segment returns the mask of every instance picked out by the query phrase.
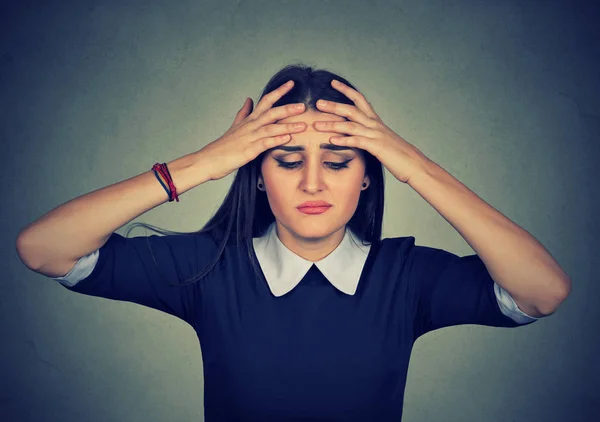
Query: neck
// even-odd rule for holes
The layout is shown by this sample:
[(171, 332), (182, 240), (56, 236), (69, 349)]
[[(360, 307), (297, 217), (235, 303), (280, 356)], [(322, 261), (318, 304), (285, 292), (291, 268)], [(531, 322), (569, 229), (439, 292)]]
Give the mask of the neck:
[(312, 262), (317, 262), (324, 258), (337, 248), (343, 239), (345, 232), (345, 225), (333, 232), (322, 234), (314, 235), (303, 233), (298, 233), (286, 228), (278, 222), (276, 222), (276, 234), (281, 242), (291, 251), (302, 258)]

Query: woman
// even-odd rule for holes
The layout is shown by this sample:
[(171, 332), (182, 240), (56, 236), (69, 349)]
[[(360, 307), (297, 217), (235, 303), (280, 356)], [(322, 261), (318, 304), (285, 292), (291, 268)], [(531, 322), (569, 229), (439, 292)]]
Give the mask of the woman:
[[(247, 99), (227, 133), (201, 150), (168, 163), (168, 171), (150, 171), (67, 202), (23, 230), (17, 243), (20, 257), (29, 268), (56, 280), (74, 292), (146, 305), (181, 318), (196, 330), (202, 350), (205, 381), (205, 421), (401, 421), (406, 374), (413, 344), (421, 335), (439, 328), (463, 324), (511, 327), (526, 325), (553, 312), (570, 292), (570, 278), (534, 238), (490, 206), (389, 128), (351, 83), (328, 71), (290, 65), (271, 77), (255, 110)], [(383, 165), (401, 182), (410, 185), (456, 229), (478, 253), (461, 257), (444, 250), (416, 245), (414, 236), (381, 239), (384, 192)], [(238, 168), (237, 175), (221, 207), (201, 231), (190, 233), (160, 231), (166, 236), (124, 237), (114, 231), (148, 210), (180, 194), (204, 182), (222, 178)], [(327, 106), (315, 102), (319, 99), (329, 100)]]

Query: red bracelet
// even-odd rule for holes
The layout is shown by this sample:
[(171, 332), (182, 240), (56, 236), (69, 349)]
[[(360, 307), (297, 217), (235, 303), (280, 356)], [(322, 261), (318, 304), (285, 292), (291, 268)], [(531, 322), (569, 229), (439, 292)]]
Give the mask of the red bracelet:
[(169, 185), (170, 193), (169, 198), (169, 202), (172, 202), (174, 200), (179, 201), (178, 195), (173, 181), (170, 173), (166, 164), (167, 163), (162, 163), (159, 170), (161, 174), (167, 182)]
[(161, 175), (168, 185), (168, 190), (163, 184), (163, 186), (167, 192), (169, 198), (169, 202), (175, 201), (179, 202), (178, 194), (167, 166), (166, 163), (155, 163), (152, 169), (155, 173), (155, 175), (161, 184), (162, 184), (161, 180), (158, 178), (157, 171)]

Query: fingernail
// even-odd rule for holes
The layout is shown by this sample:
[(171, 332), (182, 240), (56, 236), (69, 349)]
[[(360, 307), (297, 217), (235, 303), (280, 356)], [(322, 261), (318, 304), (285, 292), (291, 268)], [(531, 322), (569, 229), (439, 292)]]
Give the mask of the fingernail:
[(297, 109), (302, 109), (304, 108), (304, 104), (303, 103), (301, 104), (296, 104), (295, 107)]

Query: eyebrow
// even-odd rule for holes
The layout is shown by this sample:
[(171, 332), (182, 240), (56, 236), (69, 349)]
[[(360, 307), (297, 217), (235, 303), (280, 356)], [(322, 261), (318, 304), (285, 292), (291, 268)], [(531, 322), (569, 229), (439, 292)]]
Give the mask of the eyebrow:
[[(320, 144), (320, 149), (323, 149), (335, 151), (354, 150), (350, 147), (343, 146), (327, 143)], [(304, 146), (285, 146), (281, 146), (275, 147), (271, 150), (277, 150), (279, 149), (288, 152), (306, 151), (305, 150)]]

